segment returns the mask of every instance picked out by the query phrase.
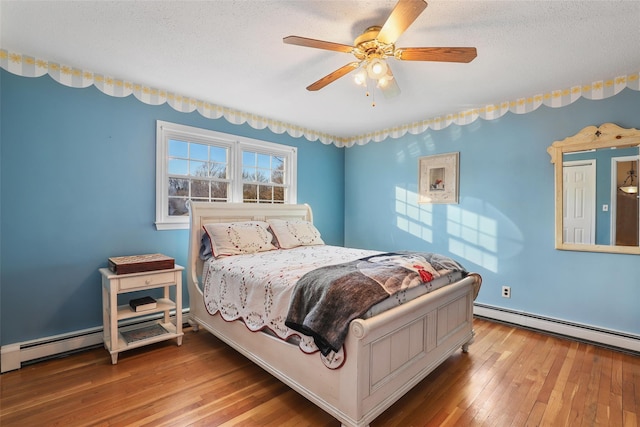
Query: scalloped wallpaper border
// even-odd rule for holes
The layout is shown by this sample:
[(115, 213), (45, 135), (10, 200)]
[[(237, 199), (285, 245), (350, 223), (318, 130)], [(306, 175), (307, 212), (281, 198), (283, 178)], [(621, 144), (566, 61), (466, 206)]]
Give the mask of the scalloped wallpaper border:
[(570, 105), (581, 97), (594, 100), (604, 99), (616, 95), (626, 87), (640, 92), (640, 72), (553, 91), (546, 93), (488, 105), (421, 121), (349, 137), (340, 137), (241, 111), (232, 109), (167, 91), (162, 89), (154, 88), (81, 69), (6, 50), (0, 48), (0, 67), (14, 74), (25, 77), (40, 77), (47, 74), (60, 84), (76, 88), (83, 88), (93, 85), (105, 94), (116, 97), (125, 97), (133, 94), (139, 101), (151, 105), (159, 105), (167, 103), (177, 111), (189, 113), (196, 110), (204, 117), (214, 119), (223, 118), (230, 123), (238, 125), (245, 123), (255, 129), (268, 129), (277, 134), (287, 133), (294, 138), (304, 137), (310, 141), (319, 141), (325, 144), (333, 144), (339, 147), (350, 147), (354, 145), (363, 145), (371, 141), (380, 142), (387, 138), (399, 138), (407, 134), (421, 134), (429, 129), (440, 130), (452, 124), (461, 125), (471, 124), (479, 118), (490, 120), (498, 119), (508, 112), (524, 114), (534, 111), (542, 105), (555, 108)]

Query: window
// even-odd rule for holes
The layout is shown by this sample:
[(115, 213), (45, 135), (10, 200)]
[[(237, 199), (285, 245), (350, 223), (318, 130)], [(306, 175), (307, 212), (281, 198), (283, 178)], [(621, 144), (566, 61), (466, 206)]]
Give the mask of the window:
[(188, 212), (187, 201), (265, 203), (296, 203), (296, 148), (172, 123), (157, 120), (156, 193), (156, 229), (167, 229), (188, 228)]

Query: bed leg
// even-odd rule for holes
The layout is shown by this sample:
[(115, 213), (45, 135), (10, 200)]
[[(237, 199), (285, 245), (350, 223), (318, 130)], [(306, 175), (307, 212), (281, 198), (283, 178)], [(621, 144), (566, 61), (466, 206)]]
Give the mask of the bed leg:
[(472, 335), (471, 339), (466, 342), (462, 345), (462, 352), (464, 353), (468, 353), (469, 347), (474, 341), (475, 337), (475, 332), (476, 331), (472, 330)]

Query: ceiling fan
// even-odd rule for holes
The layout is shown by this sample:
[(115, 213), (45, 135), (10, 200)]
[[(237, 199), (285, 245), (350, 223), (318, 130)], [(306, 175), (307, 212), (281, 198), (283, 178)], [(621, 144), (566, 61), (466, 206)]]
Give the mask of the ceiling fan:
[(371, 26), (355, 39), (353, 46), (349, 45), (291, 35), (283, 38), (283, 43), (353, 54), (357, 60), (349, 63), (316, 81), (306, 88), (310, 91), (316, 91), (357, 69), (361, 69), (355, 76), (356, 83), (366, 85), (367, 78), (373, 80), (387, 98), (397, 95), (400, 90), (385, 59), (394, 58), (398, 60), (417, 61), (459, 62), (466, 63), (472, 61), (477, 55), (476, 47), (419, 47), (395, 48), (395, 42), (425, 9), (428, 4), (423, 0), (399, 0), (384, 24), (380, 26)]

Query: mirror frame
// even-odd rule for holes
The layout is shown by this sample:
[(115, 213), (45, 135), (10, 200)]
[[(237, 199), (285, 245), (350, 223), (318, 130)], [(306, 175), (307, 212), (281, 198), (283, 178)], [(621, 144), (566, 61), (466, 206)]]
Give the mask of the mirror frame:
[(571, 244), (563, 242), (563, 157), (564, 153), (614, 147), (623, 148), (627, 147), (640, 146), (640, 131), (634, 128), (624, 129), (612, 123), (605, 123), (599, 127), (589, 126), (583, 129), (575, 135), (553, 143), (547, 150), (555, 167), (554, 179), (555, 183), (555, 248), (561, 250), (634, 254), (640, 254), (640, 247), (630, 246), (600, 245)]

